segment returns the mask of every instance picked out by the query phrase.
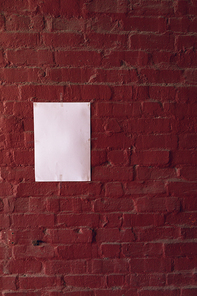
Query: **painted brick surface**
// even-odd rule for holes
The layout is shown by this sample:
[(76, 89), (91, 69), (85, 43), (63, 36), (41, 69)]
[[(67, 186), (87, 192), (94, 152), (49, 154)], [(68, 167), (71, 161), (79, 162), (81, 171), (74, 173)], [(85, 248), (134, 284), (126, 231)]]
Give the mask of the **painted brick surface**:
[[(7, 296), (192, 296), (197, 295), (197, 167), (197, 6), (196, 0), (91, 0), (44, 0), (0, 0), (0, 183), (0, 296)], [(63, 102), (91, 102), (92, 141), (91, 145), (92, 181), (80, 183), (34, 183), (33, 102)]]

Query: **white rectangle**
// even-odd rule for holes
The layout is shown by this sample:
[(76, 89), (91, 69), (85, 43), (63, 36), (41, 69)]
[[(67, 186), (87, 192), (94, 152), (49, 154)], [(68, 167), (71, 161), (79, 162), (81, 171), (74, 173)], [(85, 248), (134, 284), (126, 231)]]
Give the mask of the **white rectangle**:
[(40, 182), (61, 181), (91, 181), (90, 164), (90, 103), (82, 103), (34, 103), (34, 139), (35, 161), (35, 180)]

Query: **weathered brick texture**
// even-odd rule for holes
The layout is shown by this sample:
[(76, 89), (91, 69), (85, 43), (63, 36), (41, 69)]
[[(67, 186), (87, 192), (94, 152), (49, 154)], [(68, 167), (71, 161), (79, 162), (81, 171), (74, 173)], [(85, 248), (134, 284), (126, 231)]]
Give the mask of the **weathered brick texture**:
[[(197, 149), (197, 2), (193, 0), (64, 0), (0, 0), (0, 204), (0, 296), (197, 296), (197, 291)], [(33, 102), (61, 102), (91, 102), (91, 148), (92, 182), (34, 183)]]

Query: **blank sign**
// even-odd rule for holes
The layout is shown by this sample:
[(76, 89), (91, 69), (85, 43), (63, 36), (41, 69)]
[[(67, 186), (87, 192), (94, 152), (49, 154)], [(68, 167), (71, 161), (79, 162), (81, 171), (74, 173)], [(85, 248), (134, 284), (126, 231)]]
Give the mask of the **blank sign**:
[(35, 167), (35, 180), (39, 182), (62, 181), (90, 181), (91, 177), (90, 170), (90, 103), (34, 103), (34, 133)]

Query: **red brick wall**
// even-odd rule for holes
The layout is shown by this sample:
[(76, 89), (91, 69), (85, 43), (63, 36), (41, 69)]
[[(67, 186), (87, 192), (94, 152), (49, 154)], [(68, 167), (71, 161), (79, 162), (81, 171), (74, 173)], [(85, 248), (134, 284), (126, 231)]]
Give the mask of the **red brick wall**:
[[(196, 271), (197, 263), (197, 172), (196, 168), (197, 160), (197, 99), (197, 51), (197, 2), (193, 0), (139, 0), (1, 0), (0, 31), (0, 119), (1, 123), (0, 144), (1, 179), (0, 184), (0, 295), (5, 296), (190, 296), (197, 295)], [(61, 102), (90, 101), (92, 114), (92, 181), (79, 183), (34, 183), (33, 127), (32, 102)]]

